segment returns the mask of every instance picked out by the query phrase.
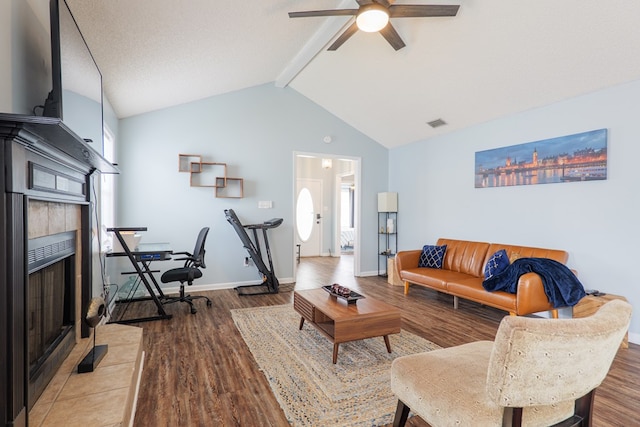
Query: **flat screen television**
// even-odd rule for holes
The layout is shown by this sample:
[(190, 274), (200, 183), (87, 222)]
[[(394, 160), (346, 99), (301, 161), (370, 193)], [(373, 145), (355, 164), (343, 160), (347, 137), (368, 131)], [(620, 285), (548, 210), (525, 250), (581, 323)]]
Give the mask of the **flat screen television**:
[(88, 142), (93, 142), (92, 147), (102, 153), (103, 135), (103, 98), (102, 75), (69, 7), (65, 0), (50, 0), (51, 38), (52, 68), (52, 89), (45, 103), (43, 115), (61, 119), (64, 124), (81, 138)]

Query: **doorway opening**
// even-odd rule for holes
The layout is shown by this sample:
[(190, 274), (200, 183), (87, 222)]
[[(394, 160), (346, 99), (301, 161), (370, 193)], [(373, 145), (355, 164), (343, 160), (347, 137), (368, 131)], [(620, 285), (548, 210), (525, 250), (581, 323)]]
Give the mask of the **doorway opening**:
[(294, 229), (294, 277), (297, 271), (297, 264), (301, 258), (316, 257), (347, 257), (352, 260), (353, 274), (356, 276), (360, 274), (359, 228), (360, 172), (360, 158), (311, 153), (294, 153), (294, 193), (293, 216), (295, 220)]

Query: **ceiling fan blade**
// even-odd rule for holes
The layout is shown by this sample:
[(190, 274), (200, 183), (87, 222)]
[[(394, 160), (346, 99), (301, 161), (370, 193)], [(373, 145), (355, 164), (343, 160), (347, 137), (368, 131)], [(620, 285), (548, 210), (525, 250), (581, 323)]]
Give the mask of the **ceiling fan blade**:
[(333, 16), (352, 16), (357, 14), (358, 9), (337, 9), (333, 10), (325, 10), (309, 11), (293, 12), (289, 12), (288, 14), (290, 18), (307, 17)]
[(358, 31), (357, 24), (354, 22), (341, 34), (327, 50), (332, 51), (336, 50), (354, 34)]
[(391, 5), (389, 8), (390, 17), (396, 18), (405, 17), (429, 17), (452, 16), (456, 15), (460, 6), (458, 5)]
[(391, 23), (388, 23), (381, 31), (380, 29), (380, 34), (385, 38), (396, 51), (406, 46), (405, 44)]
[(386, 7), (389, 7), (390, 3), (388, 0), (356, 0), (359, 5), (362, 6), (373, 3), (378, 3)]

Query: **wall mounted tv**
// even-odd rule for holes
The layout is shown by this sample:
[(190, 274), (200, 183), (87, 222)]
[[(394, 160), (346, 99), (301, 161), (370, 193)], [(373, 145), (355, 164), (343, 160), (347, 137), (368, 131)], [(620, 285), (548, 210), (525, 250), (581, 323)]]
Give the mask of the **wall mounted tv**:
[(102, 75), (68, 5), (65, 0), (50, 0), (51, 38), (52, 68), (52, 89), (45, 103), (43, 115), (61, 119), (65, 125), (81, 138), (88, 142), (93, 142), (92, 147), (102, 153), (103, 135), (103, 102)]

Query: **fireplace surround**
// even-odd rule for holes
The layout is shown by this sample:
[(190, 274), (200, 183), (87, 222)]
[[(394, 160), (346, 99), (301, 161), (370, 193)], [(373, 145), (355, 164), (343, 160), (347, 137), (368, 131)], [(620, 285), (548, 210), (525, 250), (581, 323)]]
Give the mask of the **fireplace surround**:
[[(75, 284), (76, 256), (76, 236), (79, 230), (52, 234), (28, 240), (28, 273), (26, 307), (27, 320), (28, 378), (28, 408), (32, 407), (73, 347), (76, 342), (76, 288)], [(31, 214), (32, 209), (28, 209), (28, 224), (41, 220), (31, 217), (38, 214)]]
[[(4, 194), (0, 202), (0, 235), (2, 247), (0, 258), (0, 396), (0, 421), (1, 425), (28, 426), (28, 412), (58, 367), (80, 339), (89, 336), (89, 328), (80, 321), (92, 296), (91, 271), (91, 258), (92, 196), (91, 185), (97, 172), (117, 173), (117, 169), (70, 130), (58, 119), (0, 113), (0, 138), (4, 171), (0, 178)], [(35, 338), (35, 323), (44, 324), (46, 319), (35, 321), (36, 315), (29, 301), (38, 305), (36, 291), (29, 285), (43, 279), (29, 276), (43, 268), (48, 269), (45, 274), (51, 279), (62, 277), (62, 289), (45, 291), (41, 285), (40, 295), (51, 303), (62, 304), (55, 308), (39, 307), (53, 323), (45, 338)], [(49, 254), (58, 251), (52, 258)]]

